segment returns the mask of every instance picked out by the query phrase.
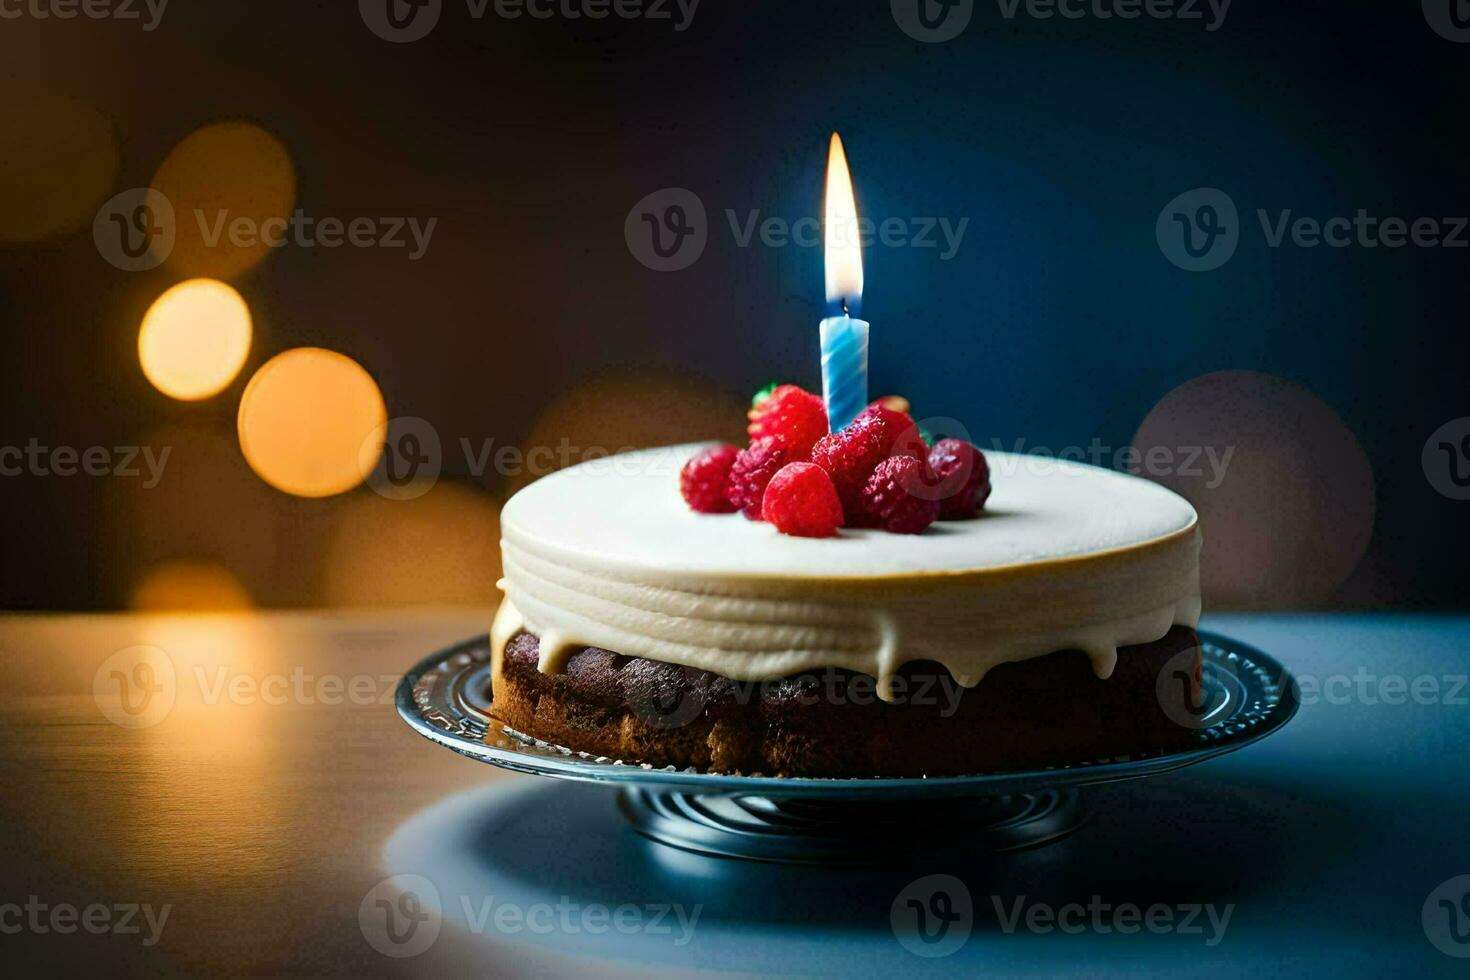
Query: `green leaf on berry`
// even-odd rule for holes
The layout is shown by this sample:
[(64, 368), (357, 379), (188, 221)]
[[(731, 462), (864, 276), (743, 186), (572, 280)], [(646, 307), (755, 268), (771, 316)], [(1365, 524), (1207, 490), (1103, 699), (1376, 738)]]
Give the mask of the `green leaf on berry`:
[(771, 382), (756, 393), (751, 402), (751, 407), (756, 408), (770, 397), (773, 393), (782, 384), (779, 382)]

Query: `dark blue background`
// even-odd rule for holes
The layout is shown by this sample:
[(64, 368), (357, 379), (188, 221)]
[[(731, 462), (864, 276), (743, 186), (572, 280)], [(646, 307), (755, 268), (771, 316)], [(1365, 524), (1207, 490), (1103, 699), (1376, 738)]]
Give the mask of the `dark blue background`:
[[(724, 211), (798, 218), (819, 213), (828, 132), (844, 134), (865, 216), (969, 218), (960, 253), (941, 262), (938, 249), (870, 247), (864, 315), (873, 322), (873, 389), (906, 393), (926, 414), (955, 416), (977, 435), (1038, 445), (1126, 445), (1149, 410), (1173, 388), (1206, 372), (1244, 368), (1298, 381), (1337, 412), (1365, 450), (1378, 484), (1370, 584), (1348, 582), (1331, 605), (1464, 606), (1460, 550), (1470, 507), (1434, 493), (1419, 465), (1424, 442), (1439, 425), (1464, 413), (1466, 250), (1266, 247), (1254, 211), (1448, 217), (1469, 212), (1462, 141), (1470, 51), (1431, 32), (1416, 3), (1236, 1), (1218, 32), (1197, 21), (1008, 20), (984, 1), (960, 38), (924, 45), (899, 31), (886, 2), (703, 2), (688, 32), (645, 21), (473, 21), (452, 1), (433, 35), (418, 44), (389, 46), (367, 32), (350, 4), (258, 3), (172, 9), (157, 33), (34, 28), (70, 88), (106, 108), (123, 136), (125, 187), (144, 183), (173, 142), (209, 120), (250, 118), (282, 137), (297, 163), (300, 205), (315, 214), (431, 214), (441, 219), (429, 254), (418, 264), (373, 252), (287, 250), (236, 283), (258, 314), (251, 368), (284, 347), (313, 342), (349, 352), (379, 378), (393, 414), (424, 416), (443, 433), (518, 441), (557, 393), (605, 371), (658, 371), (701, 378), (742, 397), (775, 377), (817, 385), (816, 321), (823, 311), (820, 248), (736, 247)], [(13, 341), (0, 365), (0, 436), (108, 443), (186, 413), (227, 427), (247, 372), (219, 405), (183, 408), (152, 393), (131, 360), (138, 317), (169, 279), (164, 272), (129, 278), (100, 264), (85, 233), (52, 249), (8, 252), (0, 288)], [(0, 489), (13, 556), (0, 595), (10, 605), (108, 605), (123, 587), (84, 557), (57, 553), (50, 529), (65, 523), (96, 534), (104, 487), (10, 482)], [(1190, 274), (1168, 263), (1155, 241), (1154, 220), (1170, 198), (1201, 185), (1229, 192), (1246, 224), (1238, 254), (1220, 270)], [(685, 271), (656, 274), (633, 261), (622, 235), (627, 210), (644, 195), (675, 185), (698, 193), (712, 220), (708, 251)]]

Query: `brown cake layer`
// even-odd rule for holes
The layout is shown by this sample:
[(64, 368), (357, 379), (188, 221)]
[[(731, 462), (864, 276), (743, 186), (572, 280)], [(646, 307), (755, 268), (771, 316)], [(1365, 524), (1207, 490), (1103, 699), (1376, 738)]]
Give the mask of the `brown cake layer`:
[(1176, 626), (1157, 642), (1120, 649), (1117, 666), (1109, 680), (1099, 680), (1083, 652), (1065, 651), (996, 667), (974, 689), (961, 689), (942, 666), (928, 661), (906, 664), (895, 683), (896, 703), (879, 701), (873, 677), (835, 668), (764, 682), (740, 682), (706, 671), (590, 648), (575, 650), (561, 675), (539, 672), (539, 638), (524, 631), (508, 640), (492, 710), (508, 726), (555, 744), (624, 761), (752, 774), (829, 777), (950, 775), (1024, 769), (1173, 748), (1192, 740), (1194, 731), (1170, 700), (1196, 699), (1201, 660), (1195, 631)]

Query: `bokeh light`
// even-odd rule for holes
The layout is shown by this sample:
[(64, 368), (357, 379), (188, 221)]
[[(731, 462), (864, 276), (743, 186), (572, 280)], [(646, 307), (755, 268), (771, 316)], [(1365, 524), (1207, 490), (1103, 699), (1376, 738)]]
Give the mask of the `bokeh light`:
[(492, 606), (500, 599), (496, 585), (500, 572), (499, 501), (480, 491), (442, 480), (426, 493), (409, 500), (394, 500), (364, 491), (343, 500), (325, 553), (325, 603), (336, 606), (397, 605), (463, 605)]
[(267, 483), (283, 492), (302, 497), (322, 497), (341, 493), (359, 484), (373, 470), (381, 453), (381, 443), (369, 437), (387, 422), (386, 408), (378, 386), (366, 370), (345, 355), (318, 348), (297, 348), (278, 355), (262, 366), (250, 380), (240, 402), (237, 428), (241, 450), (252, 469)]
[(1195, 378), (1166, 395), (1143, 421), (1132, 443), (1146, 461), (1151, 450), (1159, 463), (1143, 473), (1188, 498), (1199, 512), (1204, 541), (1201, 563), (1202, 587), (1207, 605), (1238, 608), (1309, 607), (1327, 601), (1358, 565), (1371, 539), (1376, 513), (1376, 485), (1365, 451), (1337, 414), (1308, 389), (1280, 377), (1249, 371), (1220, 371)]
[(509, 489), (518, 489), (554, 469), (625, 450), (704, 440), (722, 440), (744, 445), (748, 400), (700, 380), (653, 373), (619, 373), (597, 377), (561, 395), (544, 410), (522, 444), (524, 466), (507, 475)]
[(111, 124), (92, 107), (52, 92), (37, 89), (15, 90), (7, 80), (6, 97), (0, 101), (0, 242), (26, 243), (50, 240), (88, 224), (116, 178), (120, 156)]
[(198, 400), (220, 392), (236, 377), (244, 363), (250, 347), (252, 328), (250, 312), (245, 302), (233, 288), (216, 280), (194, 279), (173, 286), (155, 301), (143, 319), (138, 342), (139, 358), (146, 376), (161, 392), (182, 400)]
[(233, 422), (199, 415), (186, 421), (168, 422), (141, 432), (141, 444), (152, 457), (140, 453), (140, 478), (111, 480), (105, 552), (119, 557), (98, 571), (110, 578), (108, 585), (122, 603), (149, 569), (184, 556), (220, 562), (239, 578), (258, 604), (276, 604), (293, 588), (303, 589), (287, 546), (309, 537), (306, 529), (288, 522), (291, 501), (257, 479), (241, 456)]
[[(151, 186), (172, 202), (177, 228), (172, 250), (166, 259), (171, 268), (189, 275), (230, 278), (254, 267), (273, 251), (268, 239), (278, 234), (296, 204), (296, 173), (287, 149), (276, 137), (252, 123), (232, 122), (205, 126), (186, 137), (170, 151), (154, 175)], [(238, 221), (241, 234), (232, 230)]]
[(159, 564), (149, 569), (133, 588), (129, 603), (131, 609), (139, 611), (187, 611), (202, 612), (243, 610), (252, 608), (254, 604), (249, 593), (237, 577), (218, 562), (193, 559), (176, 559)]
[(138, 459), (139, 478), (107, 480), (107, 505), (101, 515), (105, 528), (97, 548), (117, 559), (97, 566), (96, 575), (117, 604), (126, 606), (138, 583), (154, 569), (182, 558), (217, 563), (238, 579), (257, 608), (322, 605), (322, 557), (339, 508), (347, 496), (308, 503), (282, 493), (257, 477), (241, 453), (235, 416), (223, 419), (212, 413), (189, 413), (187, 419), (161, 423), (140, 433), (144, 453)]

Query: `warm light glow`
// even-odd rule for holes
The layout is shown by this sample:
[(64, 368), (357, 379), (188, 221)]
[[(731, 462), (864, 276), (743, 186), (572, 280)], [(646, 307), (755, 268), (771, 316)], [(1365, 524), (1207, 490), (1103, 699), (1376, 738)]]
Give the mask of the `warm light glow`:
[(313, 554), (309, 527), (304, 527), (290, 502), (254, 476), (240, 452), (233, 413), (244, 385), (240, 384), (218, 401), (229, 399), (228, 417), (214, 410), (167, 413), (182, 416), (138, 432), (140, 478), (114, 481), (115, 508), (109, 508), (107, 519), (116, 537), (116, 575), (130, 586), (143, 580), (148, 571), (185, 557), (206, 559), (227, 568), (248, 590), (255, 606), (277, 605), (310, 592), (314, 581), (304, 570), (303, 556)]
[(749, 402), (711, 384), (694, 378), (651, 371), (617, 371), (598, 376), (562, 390), (540, 414), (520, 446), (525, 463), (508, 474), (507, 488), (512, 492), (553, 471), (600, 456), (629, 450), (710, 439), (743, 443), (747, 440), (745, 417)]
[(238, 435), (242, 452), (252, 469), (272, 487), (300, 497), (322, 497), (341, 493), (359, 484), (375, 468), (382, 446), (369, 437), (387, 422), (385, 403), (376, 383), (366, 370), (346, 356), (319, 348), (297, 348), (275, 356), (258, 370), (243, 393), (238, 416)]
[(422, 496), (398, 501), (372, 493), (359, 493), (345, 499), (334, 516), (334, 525), (322, 554), (324, 601), (329, 606), (493, 606), (499, 599), (496, 582), (500, 576), (499, 503), (484, 492), (441, 480)]
[(182, 611), (205, 612), (245, 610), (254, 606), (249, 593), (237, 577), (220, 564), (209, 561), (181, 559), (165, 562), (150, 569), (131, 591), (130, 608), (139, 611)]
[(214, 280), (196, 279), (175, 285), (156, 300), (145, 316), (139, 333), (138, 350), (143, 371), (152, 384), (167, 395), (183, 400), (198, 400), (214, 395), (229, 385), (243, 366), (250, 347), (252, 329), (249, 308), (232, 287)]
[[(145, 793), (109, 793), (96, 809), (96, 819), (116, 831), (84, 835), (83, 847), (104, 836), (108, 852), (136, 867), (157, 859), (159, 841), (168, 841), (169, 855), (187, 867), (208, 867), (211, 879), (226, 888), (254, 888), (301, 814), (324, 806), (311, 787), (298, 785), (285, 792), (270, 790), (300, 750), (284, 717), (323, 707), (296, 695), (295, 672), (301, 669), (303, 653), (256, 617), (238, 614), (223, 616), (146, 616), (136, 618), (139, 641), (167, 653), (178, 694), (163, 721), (137, 730), (129, 747), (145, 770), (184, 774), (169, 779), (169, 805), (161, 806)], [(336, 674), (355, 675), (358, 668), (344, 667)], [(318, 688), (310, 683), (305, 690), (314, 696)]]
[(184, 274), (231, 278), (253, 267), (277, 250), (270, 242), (283, 240), (296, 200), (296, 173), (287, 149), (278, 138), (258, 126), (241, 121), (207, 125), (188, 135), (169, 151), (154, 175), (150, 186), (170, 200), (175, 216), (176, 236), (167, 259), (168, 267)]
[(857, 211), (853, 186), (842, 142), (838, 134), (833, 133), (830, 145), (825, 203), (825, 263), (827, 300), (832, 303), (843, 303), (855, 308), (863, 293), (863, 273)]

